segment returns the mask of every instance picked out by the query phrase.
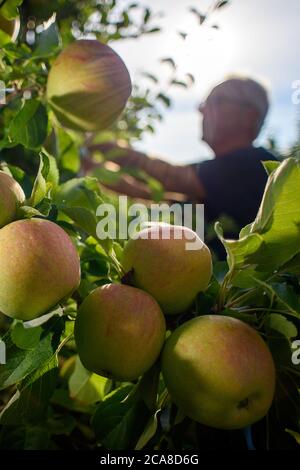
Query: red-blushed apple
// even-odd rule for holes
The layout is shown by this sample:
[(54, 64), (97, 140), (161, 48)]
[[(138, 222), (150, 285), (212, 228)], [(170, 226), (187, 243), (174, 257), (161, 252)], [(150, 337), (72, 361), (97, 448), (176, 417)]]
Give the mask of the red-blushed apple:
[(80, 306), (75, 323), (74, 333), (79, 356), (82, 363), (88, 370), (103, 376), (123, 381), (133, 381), (149, 369), (157, 359), (164, 343), (166, 329), (164, 316), (157, 302), (148, 294), (136, 288), (120, 284), (108, 284), (97, 288), (88, 295)]
[(15, 219), (18, 207), (23, 203), (25, 199), (25, 195), (22, 188), (17, 181), (16, 181), (9, 175), (1, 171), (0, 172), (0, 228), (7, 224), (11, 222)]
[(61, 301), (69, 297), (78, 286), (80, 282), (80, 261), (75, 248), (70, 238), (64, 230), (56, 224), (47, 220), (35, 218), (35, 219), (18, 220), (7, 225), (0, 230), (0, 311), (6, 315), (21, 320), (31, 320), (40, 316)]
[(77, 40), (66, 47), (60, 54), (52, 65), (49, 73), (47, 87), (47, 98), (59, 122), (64, 126), (71, 129), (83, 131), (95, 131), (105, 129), (116, 120), (123, 110), (131, 93), (131, 80), (127, 69), (121, 58), (111, 47), (96, 40)]
[(275, 366), (270, 352), (266, 344), (257, 331), (242, 321), (230, 317), (217, 315), (205, 315), (190, 320), (183, 324), (173, 332), (166, 342), (162, 355), (162, 370), (165, 383), (173, 401), (186, 415), (198, 422), (215, 428), (226, 429), (236, 429), (245, 427), (259, 420), (266, 415), (272, 403), (275, 386)]
[(125, 246), (123, 254), (122, 263), (125, 272), (132, 271), (132, 281), (135, 286), (148, 292), (156, 299), (165, 314), (175, 314), (183, 312), (190, 306), (197, 294), (207, 288), (212, 274), (212, 263), (210, 251), (206, 245), (201, 241), (197, 234), (187, 227), (162, 224), (155, 224), (140, 231), (137, 238), (130, 239)]

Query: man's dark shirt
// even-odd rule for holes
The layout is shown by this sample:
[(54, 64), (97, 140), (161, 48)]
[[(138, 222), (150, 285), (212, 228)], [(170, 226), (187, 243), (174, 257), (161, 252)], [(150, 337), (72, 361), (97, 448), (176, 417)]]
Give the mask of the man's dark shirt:
[[(267, 174), (261, 161), (276, 160), (275, 156), (264, 148), (249, 147), (244, 149), (238, 150), (222, 156), (218, 156), (214, 159), (197, 164), (196, 168), (206, 193), (206, 198), (204, 202), (205, 219), (206, 225), (220, 219), (223, 215), (228, 216), (234, 221), (237, 226), (237, 230), (224, 231), (227, 238), (238, 238), (238, 233), (241, 228), (250, 223), (255, 219), (263, 194), (267, 178)], [(225, 259), (225, 254), (224, 250), (219, 241), (214, 239), (209, 245), (216, 253), (220, 259)]]

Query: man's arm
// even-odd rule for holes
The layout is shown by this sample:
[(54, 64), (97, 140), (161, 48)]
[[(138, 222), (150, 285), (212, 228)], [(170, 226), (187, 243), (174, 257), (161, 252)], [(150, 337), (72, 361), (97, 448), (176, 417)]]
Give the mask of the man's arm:
[(185, 194), (192, 200), (202, 201), (205, 197), (205, 190), (193, 166), (192, 165), (180, 166), (171, 164), (159, 159), (150, 157), (141, 152), (128, 148), (117, 145), (113, 143), (109, 143), (91, 146), (89, 151), (93, 152), (98, 150), (105, 154), (107, 159), (113, 161), (122, 167), (135, 168), (143, 170), (150, 176), (156, 179), (162, 183), (166, 191), (175, 192)]

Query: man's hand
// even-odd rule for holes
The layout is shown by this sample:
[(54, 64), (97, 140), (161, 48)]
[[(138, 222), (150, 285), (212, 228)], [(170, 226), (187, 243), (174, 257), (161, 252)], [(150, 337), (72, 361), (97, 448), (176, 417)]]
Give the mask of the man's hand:
[[(93, 145), (89, 147), (91, 154), (98, 150), (105, 155), (106, 159), (115, 162), (123, 168), (136, 168), (144, 171), (150, 176), (161, 182), (166, 191), (184, 194), (191, 200), (199, 202), (205, 200), (205, 191), (195, 170), (192, 165), (181, 166), (177, 165), (172, 165), (162, 160), (156, 158), (152, 158), (143, 153), (130, 148), (109, 141), (108, 143)], [(93, 164), (94, 168), (98, 164)]]

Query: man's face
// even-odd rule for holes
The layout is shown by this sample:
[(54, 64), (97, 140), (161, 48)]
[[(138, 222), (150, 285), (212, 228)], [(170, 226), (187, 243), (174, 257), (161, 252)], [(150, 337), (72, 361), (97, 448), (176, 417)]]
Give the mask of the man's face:
[(202, 130), (203, 130), (202, 139), (205, 142), (214, 150), (217, 145), (231, 139), (239, 133), (245, 124), (247, 117), (247, 111), (250, 105), (231, 98), (226, 93), (226, 83), (213, 89), (203, 104), (202, 102), (198, 109), (201, 113), (203, 117)]

